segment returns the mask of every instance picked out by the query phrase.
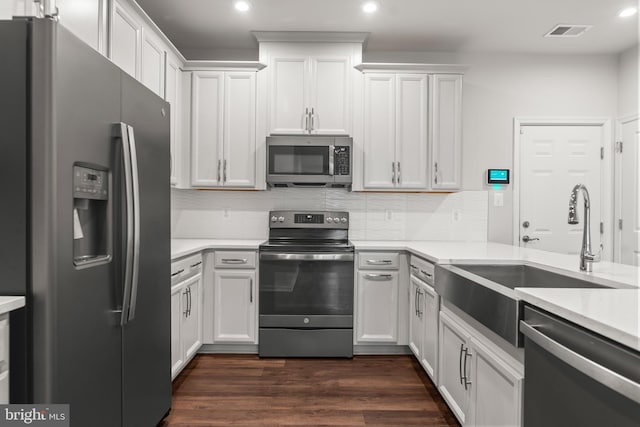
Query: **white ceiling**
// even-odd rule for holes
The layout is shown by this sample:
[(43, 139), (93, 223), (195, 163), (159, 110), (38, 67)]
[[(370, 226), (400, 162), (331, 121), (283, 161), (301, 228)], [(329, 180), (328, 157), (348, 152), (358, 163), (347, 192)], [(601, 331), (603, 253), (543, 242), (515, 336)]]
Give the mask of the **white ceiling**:
[[(599, 54), (618, 53), (638, 43), (638, 16), (622, 19), (616, 15), (625, 7), (638, 4), (638, 0), (379, 0), (380, 8), (374, 15), (367, 15), (361, 11), (361, 0), (251, 0), (252, 11), (242, 14), (233, 9), (233, 0), (136, 0), (140, 5), (183, 53), (197, 51), (242, 51), (257, 60), (257, 44), (250, 31), (350, 31), (371, 33), (365, 51), (478, 52), (579, 54)], [(541, 37), (556, 24), (587, 24), (595, 26), (580, 38), (547, 38)]]

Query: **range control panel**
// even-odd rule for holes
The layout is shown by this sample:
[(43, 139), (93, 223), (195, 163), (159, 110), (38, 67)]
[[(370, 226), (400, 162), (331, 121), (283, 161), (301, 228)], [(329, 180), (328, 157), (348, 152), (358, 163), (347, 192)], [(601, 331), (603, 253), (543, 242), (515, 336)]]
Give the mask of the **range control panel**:
[(336, 146), (334, 149), (334, 175), (350, 175), (350, 147), (346, 146)]
[(270, 228), (317, 228), (340, 229), (348, 229), (349, 221), (349, 212), (325, 211), (271, 211), (269, 215), (270, 217)]
[(80, 166), (73, 166), (73, 197), (78, 198), (100, 200), (108, 200), (108, 172)]

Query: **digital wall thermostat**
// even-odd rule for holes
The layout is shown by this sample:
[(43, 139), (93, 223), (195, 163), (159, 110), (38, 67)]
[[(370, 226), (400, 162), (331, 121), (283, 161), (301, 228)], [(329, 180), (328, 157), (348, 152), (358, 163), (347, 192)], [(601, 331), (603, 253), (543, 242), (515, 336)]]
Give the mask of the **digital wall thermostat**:
[(488, 169), (487, 176), (487, 184), (510, 184), (510, 169)]

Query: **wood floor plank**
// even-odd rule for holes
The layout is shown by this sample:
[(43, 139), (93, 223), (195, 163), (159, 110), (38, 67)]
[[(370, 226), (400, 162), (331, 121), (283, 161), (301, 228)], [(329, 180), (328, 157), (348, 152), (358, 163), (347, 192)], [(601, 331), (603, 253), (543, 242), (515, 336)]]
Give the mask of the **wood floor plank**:
[(209, 426), (333, 426), (427, 426), (438, 427), (458, 426), (457, 421), (438, 393), (434, 385), (412, 356), (357, 356), (352, 359), (261, 359), (254, 355), (198, 355), (173, 382), (173, 399), (171, 412), (159, 426), (164, 427)]

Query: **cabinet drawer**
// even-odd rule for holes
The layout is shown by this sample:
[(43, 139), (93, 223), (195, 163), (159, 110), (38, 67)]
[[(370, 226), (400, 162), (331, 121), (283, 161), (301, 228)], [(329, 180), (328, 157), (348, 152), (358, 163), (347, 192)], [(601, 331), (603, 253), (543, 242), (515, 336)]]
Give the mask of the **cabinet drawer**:
[(412, 255), (410, 259), (410, 264), (411, 274), (424, 281), (428, 284), (434, 286), (434, 274), (435, 266), (430, 262), (418, 257)]
[(234, 268), (238, 269), (255, 268), (256, 264), (256, 251), (216, 251), (214, 256), (215, 268)]
[(374, 253), (370, 252), (361, 252), (359, 255), (359, 269), (374, 269), (378, 270), (383, 269), (399, 269), (399, 253), (395, 252), (378, 252)]

